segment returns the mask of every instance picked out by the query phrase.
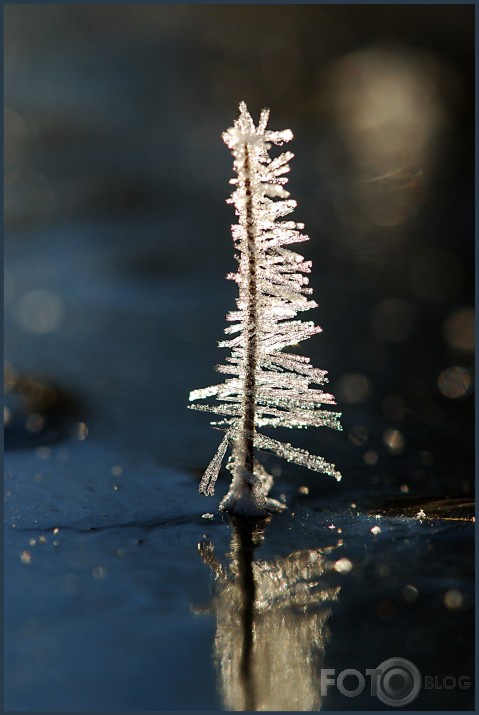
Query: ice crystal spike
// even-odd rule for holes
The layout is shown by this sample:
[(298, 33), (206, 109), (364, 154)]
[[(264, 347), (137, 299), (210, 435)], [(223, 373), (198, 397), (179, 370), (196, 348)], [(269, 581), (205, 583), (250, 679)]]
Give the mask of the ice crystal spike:
[(335, 405), (334, 397), (311, 384), (321, 386), (327, 382), (326, 372), (313, 367), (307, 357), (283, 351), (287, 347), (305, 340), (322, 330), (311, 322), (295, 320), (297, 313), (316, 307), (305, 275), (311, 271), (311, 262), (283, 246), (308, 240), (300, 223), (281, 219), (297, 207), (285, 187), (292, 153), (287, 151), (272, 159), (269, 154), (272, 145), (281, 145), (293, 138), (291, 130), (271, 131), (267, 129), (269, 110), (263, 110), (256, 127), (245, 103), (241, 101), (239, 119), (221, 136), (232, 153), (236, 178), (231, 181), (234, 189), (228, 202), (234, 205), (239, 222), (231, 228), (238, 266), (237, 273), (227, 275), (238, 284), (237, 310), (227, 313), (226, 319), (232, 324), (224, 330), (228, 337), (218, 345), (231, 351), (224, 364), (216, 366), (217, 371), (228, 376), (224, 383), (190, 392), (190, 402), (214, 397), (215, 404), (191, 404), (190, 408), (218, 414), (223, 418), (210, 424), (226, 433), (200, 482), (200, 493), (211, 495), (228, 447), (232, 449), (227, 466), (232, 474), (231, 486), (220, 505), (221, 509), (249, 517), (265, 514), (268, 510), (284, 507), (267, 496), (273, 479), (254, 456), (255, 449), (271, 452), (292, 463), (341, 479), (341, 475), (334, 465), (319, 457), (261, 434), (258, 428), (271, 427), (303, 428), (325, 426), (340, 430), (339, 413), (323, 409), (324, 405)]

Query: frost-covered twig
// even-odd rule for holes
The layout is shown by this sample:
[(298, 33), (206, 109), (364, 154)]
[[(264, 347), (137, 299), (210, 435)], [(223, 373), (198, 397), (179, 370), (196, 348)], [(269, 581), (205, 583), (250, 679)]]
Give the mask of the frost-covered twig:
[(236, 187), (229, 200), (235, 207), (239, 222), (232, 227), (233, 242), (237, 251), (238, 271), (227, 276), (238, 284), (237, 310), (225, 316), (233, 324), (224, 330), (229, 338), (218, 345), (232, 350), (225, 364), (216, 366), (217, 371), (230, 376), (221, 384), (190, 392), (190, 402), (214, 397), (218, 404), (194, 404), (191, 408), (219, 414), (223, 419), (211, 424), (225, 431), (225, 435), (200, 484), (200, 492), (211, 495), (227, 449), (231, 444), (232, 452), (227, 465), (232, 474), (231, 487), (219, 508), (247, 516), (254, 516), (282, 506), (267, 497), (273, 479), (253, 456), (256, 449), (272, 452), (287, 460), (340, 479), (341, 475), (334, 466), (322, 458), (260, 434), (258, 427), (293, 427), (327, 426), (340, 430), (339, 413), (322, 409), (323, 405), (335, 404), (333, 396), (310, 384), (322, 385), (327, 382), (326, 373), (313, 367), (307, 357), (285, 352), (284, 348), (305, 340), (321, 330), (311, 322), (294, 320), (298, 312), (314, 308), (317, 304), (308, 297), (311, 293), (306, 275), (311, 269), (311, 262), (283, 246), (308, 240), (299, 222), (279, 220), (297, 207), (285, 188), (292, 152), (285, 152), (273, 159), (268, 155), (272, 144), (280, 145), (293, 139), (291, 130), (271, 131), (267, 129), (269, 110), (263, 110), (256, 127), (244, 102), (240, 102), (240, 116), (222, 138), (233, 154), (236, 177), (230, 181)]

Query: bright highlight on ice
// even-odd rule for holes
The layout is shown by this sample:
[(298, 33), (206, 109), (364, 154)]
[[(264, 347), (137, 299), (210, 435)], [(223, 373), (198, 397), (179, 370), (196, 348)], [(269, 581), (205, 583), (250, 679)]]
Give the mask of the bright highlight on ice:
[(304, 428), (325, 426), (340, 429), (339, 413), (324, 409), (322, 405), (335, 405), (334, 396), (310, 385), (324, 385), (327, 381), (326, 372), (313, 367), (308, 357), (283, 351), (286, 347), (297, 344), (322, 330), (313, 323), (294, 319), (298, 313), (318, 306), (312, 299), (307, 276), (311, 269), (311, 262), (283, 246), (308, 240), (301, 223), (281, 220), (297, 206), (285, 189), (292, 152), (286, 152), (273, 159), (269, 155), (272, 144), (280, 146), (293, 138), (291, 130), (273, 131), (266, 129), (270, 110), (262, 110), (258, 126), (254, 125), (245, 103), (241, 101), (239, 119), (222, 136), (232, 153), (237, 178), (230, 180), (235, 188), (229, 200), (235, 207), (238, 223), (231, 227), (238, 266), (237, 272), (227, 276), (237, 283), (239, 292), (235, 310), (225, 316), (231, 324), (224, 330), (228, 338), (218, 344), (232, 351), (223, 364), (215, 367), (217, 371), (230, 376), (223, 383), (190, 392), (190, 402), (215, 397), (216, 404), (194, 404), (190, 408), (218, 414), (222, 419), (210, 423), (225, 432), (223, 440), (203, 476), (199, 489), (202, 494), (211, 495), (228, 447), (232, 449), (227, 465), (232, 475), (231, 487), (220, 505), (221, 509), (246, 516), (256, 516), (285, 506), (267, 496), (274, 479), (255, 458), (255, 449), (271, 452), (288, 461), (334, 477), (339, 481), (342, 477), (334, 465), (319, 457), (261, 434), (258, 429), (264, 427)]

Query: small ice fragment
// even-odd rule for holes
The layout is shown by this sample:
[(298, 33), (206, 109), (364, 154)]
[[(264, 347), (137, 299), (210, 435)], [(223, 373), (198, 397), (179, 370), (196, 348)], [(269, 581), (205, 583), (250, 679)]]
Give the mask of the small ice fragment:
[(377, 535), (377, 534), (381, 533), (381, 529), (380, 527), (376, 525), (371, 528), (370, 531), (373, 535)]
[(214, 518), (214, 514), (210, 513), (205, 513), (200, 517), (206, 520), (212, 520)]
[(418, 513), (415, 516), (416, 519), (421, 520), (427, 517), (423, 509), (420, 509)]

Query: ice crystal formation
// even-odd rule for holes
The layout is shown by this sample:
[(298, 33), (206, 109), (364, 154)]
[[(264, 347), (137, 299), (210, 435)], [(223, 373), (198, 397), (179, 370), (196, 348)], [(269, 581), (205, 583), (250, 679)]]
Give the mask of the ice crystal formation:
[(218, 345), (231, 351), (224, 364), (217, 365), (215, 370), (228, 376), (223, 383), (190, 392), (190, 402), (214, 397), (216, 404), (193, 404), (190, 408), (215, 413), (222, 419), (210, 423), (225, 433), (217, 451), (203, 475), (199, 491), (211, 496), (228, 446), (232, 449), (227, 465), (232, 475), (231, 487), (220, 505), (220, 509), (247, 516), (256, 516), (282, 506), (267, 496), (273, 480), (254, 455), (256, 450), (271, 452), (288, 461), (331, 476), (339, 481), (341, 477), (335, 466), (320, 457), (267, 436), (258, 430), (276, 427), (301, 428), (326, 426), (341, 430), (338, 413), (322, 407), (335, 404), (333, 396), (312, 385), (322, 386), (327, 382), (326, 372), (312, 366), (308, 357), (284, 350), (322, 331), (314, 322), (295, 320), (297, 313), (318, 306), (310, 297), (307, 274), (311, 272), (311, 262), (284, 246), (308, 240), (301, 223), (281, 219), (297, 207), (285, 187), (292, 153), (287, 151), (274, 158), (268, 156), (272, 145), (280, 146), (294, 138), (290, 130), (274, 131), (267, 129), (269, 110), (263, 110), (256, 127), (245, 104), (241, 101), (239, 119), (221, 136), (233, 155), (236, 177), (230, 181), (235, 187), (229, 200), (234, 206), (239, 222), (231, 227), (239, 270), (226, 276), (237, 283), (239, 293), (235, 309), (225, 317), (232, 324), (224, 329), (228, 338)]

